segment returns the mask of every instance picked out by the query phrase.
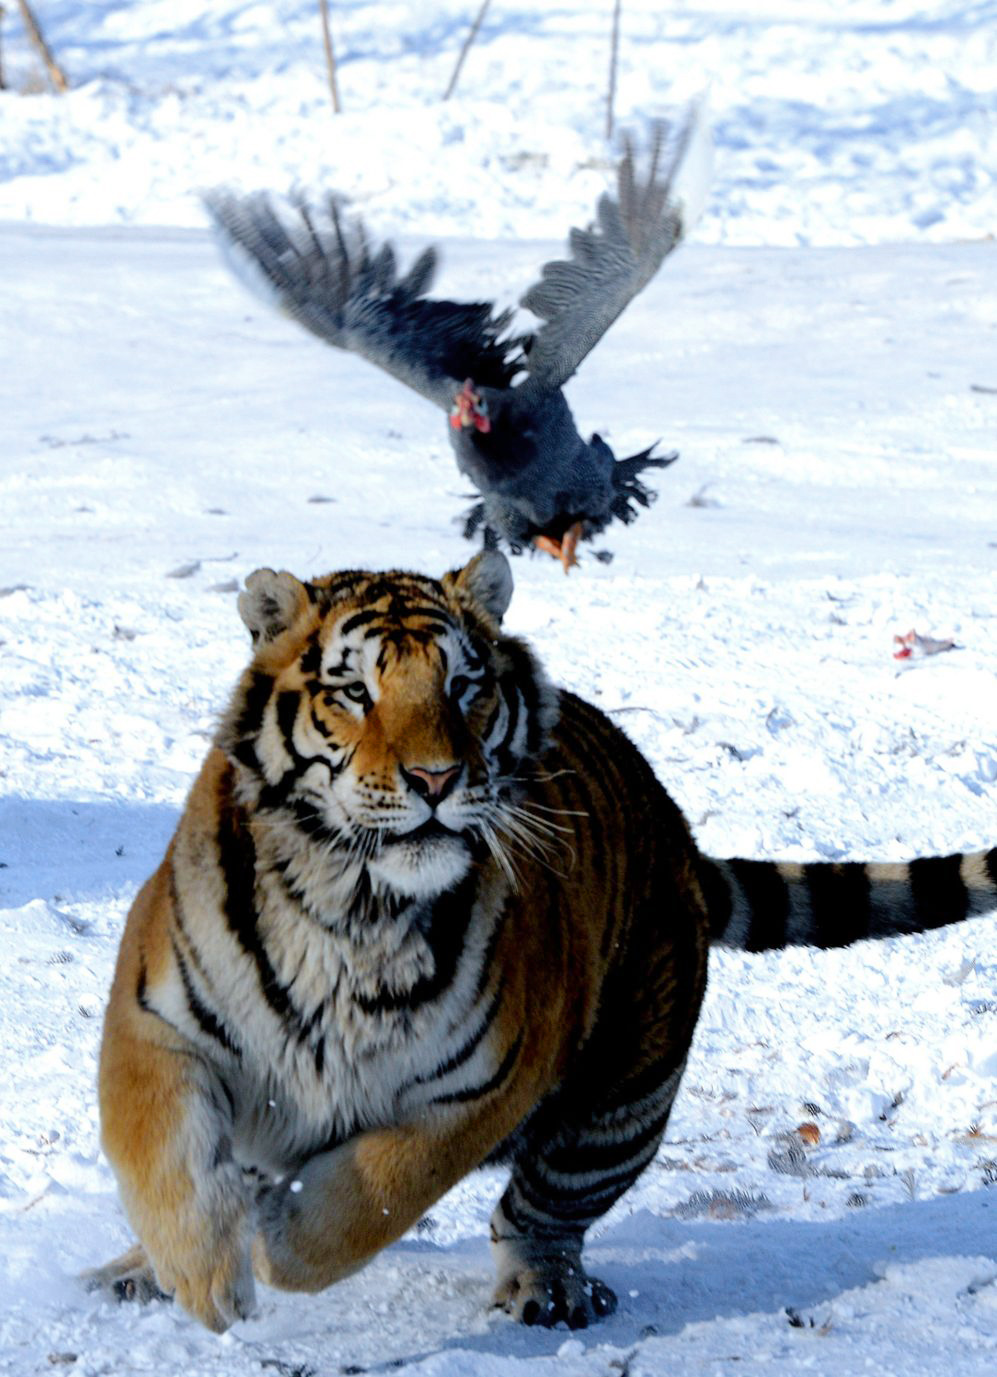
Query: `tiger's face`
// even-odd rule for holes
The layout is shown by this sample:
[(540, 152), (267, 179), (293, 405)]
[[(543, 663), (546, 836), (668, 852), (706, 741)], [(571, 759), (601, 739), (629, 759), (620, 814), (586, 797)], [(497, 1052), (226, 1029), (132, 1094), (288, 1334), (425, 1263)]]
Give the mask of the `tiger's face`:
[(553, 716), (553, 695), (527, 647), (498, 630), (511, 594), (511, 576), (504, 555), (485, 551), (463, 570), (438, 581), (411, 574), (343, 573), (303, 584), (288, 574), (257, 570), (240, 599), (240, 608), (257, 650), (223, 725), (218, 744), (247, 772), (260, 812), (280, 813), (298, 829), (366, 870), (374, 887), (408, 898), (428, 897), (455, 886), (484, 851), (506, 859), (518, 829), (515, 798), (524, 762), (542, 751)]

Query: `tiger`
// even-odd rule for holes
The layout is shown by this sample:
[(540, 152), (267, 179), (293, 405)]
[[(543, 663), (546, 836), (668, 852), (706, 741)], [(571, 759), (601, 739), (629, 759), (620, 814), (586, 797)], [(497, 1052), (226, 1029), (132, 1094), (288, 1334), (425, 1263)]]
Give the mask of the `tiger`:
[(997, 906), (997, 850), (896, 865), (717, 861), (700, 854), (685, 819), (639, 751), (602, 711), (549, 681), (529, 644), (501, 629), (513, 585), (506, 557), (490, 549), (440, 579), (404, 572), (343, 571), (303, 582), (288, 572), (256, 570), (237, 601), (254, 647), (160, 866), (137, 895), (125, 926), (105, 1019), (98, 1075), (102, 1141), (139, 1243), (88, 1279), (117, 1297), (171, 1296), (212, 1331), (254, 1313), (256, 1283), (315, 1293), (355, 1271), (413, 1226), (448, 1189), (481, 1164), (506, 1164), (510, 1177), (489, 1224), (497, 1278), (493, 1302), (527, 1325), (583, 1327), (614, 1311), (614, 1292), (582, 1265), (584, 1235), (650, 1164), (664, 1135), (703, 999), (711, 943), (757, 951), (803, 943), (825, 948), (959, 921)]

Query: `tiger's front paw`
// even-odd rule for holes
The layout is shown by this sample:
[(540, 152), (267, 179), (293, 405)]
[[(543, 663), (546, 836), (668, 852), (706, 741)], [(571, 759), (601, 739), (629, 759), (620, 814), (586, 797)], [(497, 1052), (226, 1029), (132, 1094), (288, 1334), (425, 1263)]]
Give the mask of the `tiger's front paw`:
[(547, 1258), (535, 1258), (528, 1266), (501, 1277), (493, 1295), (493, 1305), (502, 1309), (527, 1326), (552, 1327), (563, 1321), (572, 1329), (582, 1329), (613, 1312), (617, 1305), (616, 1295), (606, 1284), (587, 1275), (578, 1263), (565, 1263), (563, 1256), (555, 1255)]
[(238, 1320), (250, 1318), (256, 1311), (255, 1288), (248, 1246), (223, 1249), (204, 1259), (196, 1269), (188, 1263), (169, 1274), (163, 1268), (162, 1283), (171, 1287), (176, 1299), (186, 1311), (212, 1331), (222, 1333)]
[(156, 1300), (176, 1300), (190, 1314), (214, 1332), (223, 1332), (238, 1320), (251, 1317), (255, 1310), (255, 1291), (248, 1244), (244, 1231), (229, 1239), (215, 1237), (213, 1247), (203, 1246), (154, 1268), (144, 1247), (137, 1243), (125, 1253), (104, 1266), (83, 1273), (81, 1278), (88, 1291), (101, 1293), (109, 1299), (145, 1303)]
[(136, 1302), (143, 1304), (155, 1300), (171, 1300), (171, 1296), (160, 1287), (151, 1264), (143, 1247), (136, 1243), (126, 1252), (105, 1265), (85, 1271), (80, 1277), (88, 1292), (99, 1292), (107, 1298), (122, 1302)]

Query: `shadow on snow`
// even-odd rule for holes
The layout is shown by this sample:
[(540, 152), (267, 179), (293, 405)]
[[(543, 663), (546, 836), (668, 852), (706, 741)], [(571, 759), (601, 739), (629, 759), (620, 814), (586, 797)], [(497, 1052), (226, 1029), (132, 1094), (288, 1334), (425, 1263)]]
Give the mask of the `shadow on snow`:
[(109, 895), (142, 883), (158, 865), (178, 820), (179, 810), (164, 804), (139, 802), (37, 800), (14, 796), (0, 799), (0, 908), (18, 907), (35, 899), (73, 901)]

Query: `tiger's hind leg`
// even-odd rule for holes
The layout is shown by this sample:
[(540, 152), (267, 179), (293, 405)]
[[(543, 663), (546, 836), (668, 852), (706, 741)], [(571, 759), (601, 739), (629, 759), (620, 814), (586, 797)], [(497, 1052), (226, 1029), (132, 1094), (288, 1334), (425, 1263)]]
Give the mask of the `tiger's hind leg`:
[(511, 1180), (491, 1219), (491, 1241), (498, 1277), (493, 1303), (528, 1325), (552, 1326), (562, 1321), (575, 1330), (615, 1311), (617, 1299), (609, 1285), (587, 1274), (581, 1260), (585, 1231), (632, 1185), (654, 1156), (665, 1129), (685, 1061), (676, 1066), (642, 1072), (636, 1100), (631, 1093), (604, 1103), (587, 1116), (567, 1111), (562, 1097), (539, 1113), (516, 1152)]
[(617, 1297), (608, 1285), (586, 1273), (581, 1256), (584, 1231), (552, 1233), (548, 1235), (525, 1231), (523, 1220), (513, 1225), (507, 1213), (508, 1192), (492, 1215), (491, 1240), (498, 1276), (491, 1303), (524, 1324), (552, 1327), (563, 1320), (571, 1329), (586, 1328), (591, 1321), (611, 1314), (616, 1309)]
[(103, 1266), (87, 1270), (80, 1276), (88, 1292), (99, 1292), (118, 1301), (137, 1301), (144, 1304), (154, 1300), (171, 1300), (171, 1296), (160, 1288), (142, 1244), (136, 1243), (124, 1253)]
[(491, 1233), (499, 1280), (494, 1301), (526, 1324), (554, 1325), (560, 1321), (579, 1329), (613, 1311), (617, 1299), (608, 1285), (587, 1275), (580, 1259), (585, 1232), (634, 1183), (653, 1158), (664, 1133), (686, 1061), (706, 983), (708, 932), (706, 909), (692, 871), (676, 866), (676, 855), (664, 846), (650, 852), (651, 872), (643, 878), (644, 896), (632, 905), (629, 932), (608, 934), (626, 954), (602, 983), (597, 1021), (564, 1081), (521, 1128), (507, 1150), (513, 1166), (510, 1182), (492, 1217)]

